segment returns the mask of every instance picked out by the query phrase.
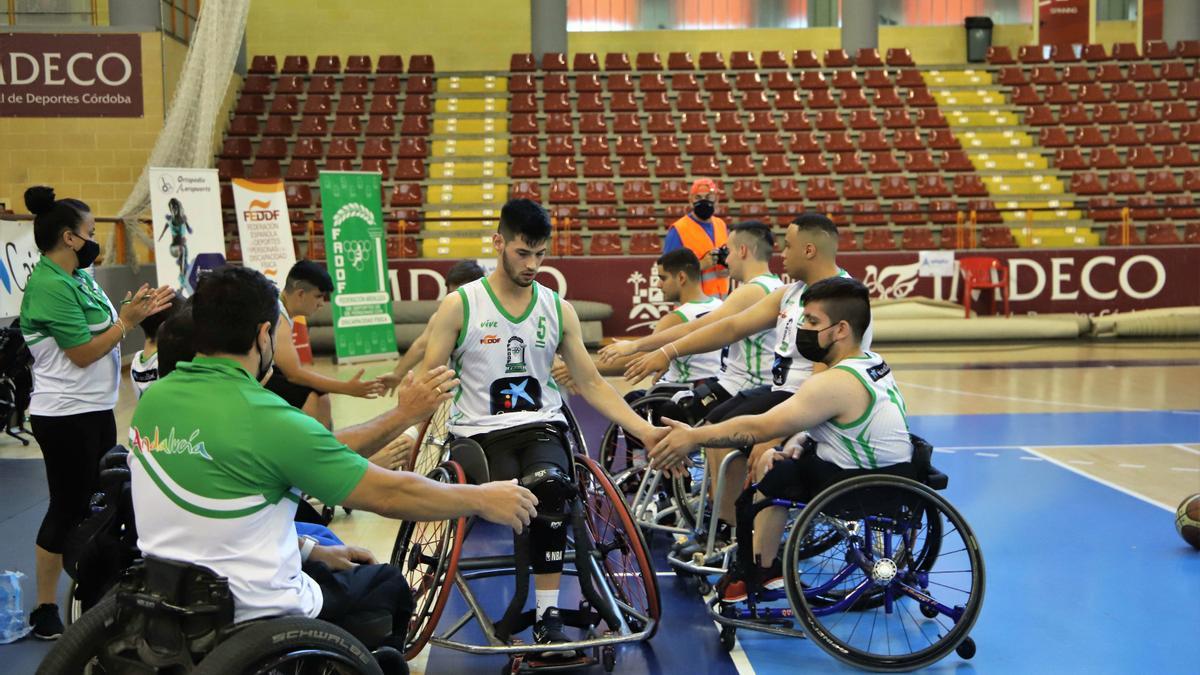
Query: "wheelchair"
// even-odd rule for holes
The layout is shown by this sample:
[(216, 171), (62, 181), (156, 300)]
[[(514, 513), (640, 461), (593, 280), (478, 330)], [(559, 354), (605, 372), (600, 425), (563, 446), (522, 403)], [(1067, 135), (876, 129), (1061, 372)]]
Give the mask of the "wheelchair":
[(38, 668), (37, 675), (150, 673), (208, 675), (303, 673), (310, 672), (371, 675), (406, 672), (401, 655), (393, 647), (380, 646), (392, 630), (392, 616), (388, 612), (366, 612), (346, 618), (344, 628), (321, 620), (304, 617), (285, 617), (253, 620), (234, 624), (234, 602), (227, 580), (202, 566), (148, 556), (123, 572), (114, 589), (72, 624)]
[[(575, 417), (564, 403), (565, 429), (558, 425), (522, 425), (514, 433), (533, 427), (559, 434), (569, 455), (574, 494), (567, 500), (565, 525), (569, 528), (562, 575), (577, 578), (582, 598), (577, 609), (561, 608), (565, 625), (582, 631), (583, 638), (569, 642), (535, 646), (513, 637), (534, 623), (534, 610), (524, 610), (530, 589), (529, 528), (514, 537), (513, 555), (464, 555), (465, 541), (474, 524), (473, 519), (462, 518), (439, 522), (403, 522), (399, 530), (390, 562), (404, 572), (414, 596), (414, 611), (405, 646), (405, 658), (414, 658), (427, 644), (474, 654), (506, 655), (505, 673), (585, 667), (599, 663), (610, 673), (616, 666), (616, 645), (652, 639), (657, 629), (661, 613), (656, 576), (641, 532), (635, 524), (616, 485), (600, 465), (590, 458)], [(445, 416), (436, 416), (424, 432), (415, 460), (416, 467), (439, 460), (426, 474), (430, 479), (449, 483), (488, 481), (488, 462), (480, 445), (468, 439), (452, 439), (445, 427)], [(516, 590), (499, 619), (489, 616), (472, 586), (475, 581), (514, 576)], [(439, 624), (453, 588), (460, 595), (468, 610), (439, 632)], [(472, 624), (483, 634), (482, 643), (461, 637), (459, 633)], [(558, 651), (554, 659), (544, 654)]]
[[(831, 484), (806, 503), (772, 497), (753, 503), (738, 521), (749, 525), (754, 515), (770, 506), (790, 509), (783, 550), (784, 593), (761, 588), (751, 551), (738, 552), (739, 566), (746, 571), (747, 597), (744, 606), (712, 597), (706, 602), (711, 617), (722, 626), (719, 639), (726, 650), (732, 649), (739, 628), (809, 639), (835, 658), (854, 667), (878, 671), (906, 671), (928, 666), (955, 651), (963, 659), (973, 658), (977, 647), (969, 634), (981, 610), (986, 585), (984, 563), (979, 545), (964, 517), (937, 492), (947, 487), (949, 478), (931, 465), (932, 446), (913, 434), (913, 468), (918, 480), (887, 474), (864, 474)], [(785, 599), (787, 607), (768, 606), (771, 602)], [(752, 485), (742, 497), (752, 496), (758, 486)]]

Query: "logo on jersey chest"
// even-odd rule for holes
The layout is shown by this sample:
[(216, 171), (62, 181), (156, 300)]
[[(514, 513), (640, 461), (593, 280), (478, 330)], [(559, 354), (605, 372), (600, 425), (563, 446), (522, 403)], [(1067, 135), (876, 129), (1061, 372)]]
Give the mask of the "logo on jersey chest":
[(493, 415), (517, 412), (542, 410), (542, 392), (540, 384), (537, 379), (530, 377), (511, 377), (494, 380), (490, 387), (491, 411)]
[(507, 356), (505, 370), (506, 373), (523, 373), (527, 372), (527, 368), (525, 358), (526, 345), (523, 339), (517, 336), (513, 336), (509, 338), (507, 345)]
[(891, 373), (890, 368), (886, 362), (867, 369), (867, 372), (873, 381), (877, 381)]
[(480, 344), (486, 345), (497, 344), (501, 341), (500, 337), (493, 334), (489, 334), (480, 339)]
[(494, 320), (485, 320), (480, 322), (479, 326), (481, 329), (494, 328), (498, 328), (498, 322)]

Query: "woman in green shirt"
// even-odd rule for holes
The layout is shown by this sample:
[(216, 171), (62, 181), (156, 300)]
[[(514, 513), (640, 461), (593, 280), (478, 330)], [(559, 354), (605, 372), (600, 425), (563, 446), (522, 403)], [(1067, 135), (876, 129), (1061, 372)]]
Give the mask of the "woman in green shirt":
[(147, 284), (125, 298), (118, 312), (90, 273), (83, 271), (91, 266), (101, 250), (95, 239), (95, 221), (86, 203), (72, 199), (56, 200), (53, 189), (39, 186), (25, 191), (25, 203), (34, 216), (34, 241), (43, 255), (32, 272), (21, 304), (20, 321), (22, 333), (34, 357), (33, 376), (34, 384), (29, 411), (32, 430), (42, 452), (46, 468), (50, 502), (37, 536), (36, 559), (38, 606), (29, 617), (35, 638), (55, 639), (63, 632), (56, 602), (56, 590), (62, 570), (62, 553), (67, 534), (87, 516), (90, 497), (97, 489), (99, 458), (117, 443), (114, 410), (117, 402), (121, 363), (119, 342), (145, 318), (169, 306), (171, 288), (151, 289)]

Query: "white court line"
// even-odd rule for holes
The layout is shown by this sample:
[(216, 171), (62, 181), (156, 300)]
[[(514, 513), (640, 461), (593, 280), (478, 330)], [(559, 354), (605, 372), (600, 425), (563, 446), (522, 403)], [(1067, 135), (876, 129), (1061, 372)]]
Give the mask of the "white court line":
[(1118, 466), (1122, 468), (1135, 469), (1144, 469), (1146, 465), (1140, 464), (1135, 464), (1119, 463)]
[(1044, 461), (1041, 457), (1027, 456), (1022, 456), (1018, 459), (1026, 461)]
[(983, 457), (994, 458), (999, 457), (999, 453), (981, 452), (976, 452), (975, 455)]
[(1188, 467), (1173, 467), (1169, 470), (1177, 472), (1191, 472), (1200, 473), (1200, 468)]
[(1104, 479), (1094, 476), (1068, 464), (1046, 455), (1029, 447), (1024, 447), (1024, 451), (1039, 457), (1076, 474), (1104, 485), (1132, 497), (1170, 512), (1175, 512), (1175, 508)]
[(1172, 444), (1172, 447), (1176, 448), (1195, 455), (1200, 455), (1200, 450), (1188, 447), (1182, 444)]
[(950, 449), (938, 448), (934, 448), (934, 452), (948, 454), (953, 454), (957, 451)]
[[(747, 655), (740, 644), (740, 638), (735, 637), (733, 649), (728, 653), (739, 674), (740, 675), (755, 675), (756, 672), (750, 663)], [(721, 625), (714, 621), (714, 624), (720, 629)]]
[[(1164, 443), (1130, 443), (1106, 444), (1077, 443), (1073, 444), (1037, 444), (1036, 447), (1050, 449), (1073, 448), (1084, 447), (1089, 448), (1126, 448), (1149, 447), (1159, 447), (1172, 444)], [(992, 445), (955, 446), (945, 446), (934, 450), (955, 451), (967, 451), (980, 449), (995, 450), (1025, 450), (1027, 446), (1011, 445)], [(1192, 451), (1199, 455), (1200, 452)]]
[(896, 380), (906, 388), (914, 388), (959, 395), (1000, 400), (1034, 403), (1067, 407), (1081, 407), (1102, 410), (1140, 412), (1167, 412), (1192, 415), (1200, 415), (1200, 411), (1168, 410), (1128, 407), (1109, 406), (1097, 404), (1091, 404), (1038, 399), (981, 393), (919, 384), (900, 379)]
[(1093, 465), (1094, 463), (1093, 461), (1085, 460), (1073, 459), (1068, 461), (1068, 463), (1080, 465)]

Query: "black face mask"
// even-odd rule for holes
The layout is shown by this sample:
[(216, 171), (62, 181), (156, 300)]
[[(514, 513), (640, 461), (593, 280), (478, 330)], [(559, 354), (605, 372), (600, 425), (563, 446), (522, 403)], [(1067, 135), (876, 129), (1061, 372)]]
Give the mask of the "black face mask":
[(693, 213), (701, 220), (708, 220), (713, 214), (715, 210), (715, 206), (713, 202), (704, 198), (693, 203)]
[(268, 333), (271, 346), (271, 357), (265, 358), (266, 353), (260, 346), (260, 355), (258, 371), (255, 379), (262, 382), (273, 366), (275, 351), (274, 345), (275, 331), (273, 327)]
[(797, 329), (795, 339), (797, 351), (802, 357), (814, 363), (823, 363), (832, 347), (833, 343), (823, 347), (819, 343), (819, 336), (821, 332), (837, 325), (837, 324), (821, 329)]
[(93, 240), (84, 239), (84, 245), (79, 249), (74, 251), (77, 258), (78, 269), (85, 269), (91, 267), (94, 262), (97, 258), (100, 252), (100, 245)]

